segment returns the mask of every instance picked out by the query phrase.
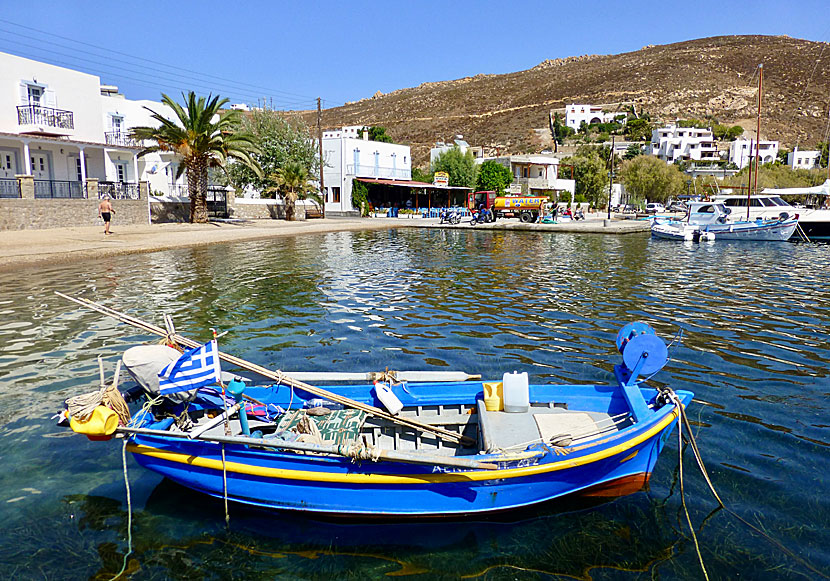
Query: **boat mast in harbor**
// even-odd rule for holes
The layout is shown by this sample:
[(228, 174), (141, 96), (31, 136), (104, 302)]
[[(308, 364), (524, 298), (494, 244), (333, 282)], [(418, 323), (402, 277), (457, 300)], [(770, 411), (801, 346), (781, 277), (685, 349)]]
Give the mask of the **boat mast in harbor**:
[[(757, 123), (754, 160), (755, 164), (754, 182), (750, 183), (747, 199), (747, 211), (746, 220), (750, 220), (750, 200), (754, 188), (757, 193), (757, 183), (759, 170), (758, 166), (760, 139), (761, 112), (762, 94), (763, 64), (758, 64), (759, 75), (758, 94)], [(750, 163), (750, 181), (753, 178), (752, 173), (752, 160)]]

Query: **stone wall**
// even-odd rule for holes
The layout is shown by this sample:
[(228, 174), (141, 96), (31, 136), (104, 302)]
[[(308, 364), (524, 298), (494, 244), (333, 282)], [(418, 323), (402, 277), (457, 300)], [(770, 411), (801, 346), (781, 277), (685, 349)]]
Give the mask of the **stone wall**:
[[(95, 226), (104, 226), (98, 214), (97, 180), (87, 180), (88, 198), (34, 198), (34, 188), (27, 183), (21, 184), (22, 198), (0, 198), (0, 230), (46, 229), (64, 227)], [(149, 224), (149, 218), (146, 183), (142, 182), (138, 200), (126, 199), (111, 200), (114, 211), (112, 218), (113, 231), (122, 225)]]
[(150, 215), (152, 223), (190, 222), (190, 204), (189, 199), (175, 200), (177, 199), (158, 199), (152, 196), (150, 199)]
[[(231, 194), (227, 201), (228, 216), (232, 219), (250, 220), (271, 219), (285, 220), (285, 211), (282, 201), (270, 199), (235, 198)], [(189, 198), (180, 198), (167, 196), (155, 197), (150, 197), (150, 214), (153, 223), (178, 222), (189, 222), (190, 216), (190, 205)], [(304, 201), (298, 201), (295, 206), (295, 220), (300, 221), (306, 220), (306, 205)], [(319, 209), (315, 214), (319, 216)]]

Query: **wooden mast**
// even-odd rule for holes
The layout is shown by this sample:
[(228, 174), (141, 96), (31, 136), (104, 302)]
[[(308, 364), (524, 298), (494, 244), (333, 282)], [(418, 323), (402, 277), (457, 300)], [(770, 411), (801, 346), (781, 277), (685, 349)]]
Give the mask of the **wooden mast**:
[(761, 111), (762, 95), (763, 64), (759, 64), (758, 104), (757, 115), (757, 122), (755, 150), (754, 158), (755, 164), (754, 183), (750, 185), (747, 201), (747, 212), (746, 219), (749, 220), (750, 216), (750, 200), (754, 189), (757, 194), (757, 183), (759, 170), (758, 166), (760, 139)]

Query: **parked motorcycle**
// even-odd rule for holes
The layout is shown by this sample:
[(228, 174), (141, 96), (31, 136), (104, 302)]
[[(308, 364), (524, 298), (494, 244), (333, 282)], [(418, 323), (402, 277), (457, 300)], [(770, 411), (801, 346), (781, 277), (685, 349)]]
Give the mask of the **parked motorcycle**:
[(495, 222), (495, 217), (493, 213), (489, 210), (485, 208), (479, 210), (474, 212), (470, 224), (474, 226), (479, 223)]
[(459, 224), (461, 220), (461, 217), (459, 212), (455, 210), (443, 210), (440, 214), (440, 224), (448, 223), (454, 225)]

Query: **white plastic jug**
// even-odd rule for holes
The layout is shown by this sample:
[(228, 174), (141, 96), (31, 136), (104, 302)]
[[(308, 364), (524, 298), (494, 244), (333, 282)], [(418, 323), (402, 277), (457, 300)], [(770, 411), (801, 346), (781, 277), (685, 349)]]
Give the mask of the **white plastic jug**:
[(387, 384), (384, 383), (374, 382), (374, 386), (377, 396), (392, 416), (393, 415), (397, 415), (403, 407), (402, 403)]
[(504, 411), (510, 413), (523, 413), (529, 411), (529, 384), (527, 372), (518, 373), (515, 371), (512, 373), (505, 373), (503, 376), (503, 391)]

